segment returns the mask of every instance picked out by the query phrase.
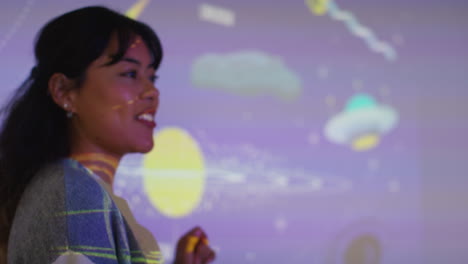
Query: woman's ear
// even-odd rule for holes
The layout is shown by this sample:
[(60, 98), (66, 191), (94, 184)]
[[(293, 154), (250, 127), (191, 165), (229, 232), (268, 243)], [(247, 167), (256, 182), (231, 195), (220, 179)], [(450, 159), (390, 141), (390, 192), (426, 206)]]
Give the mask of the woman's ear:
[(74, 100), (75, 96), (74, 89), (73, 89), (74, 82), (67, 77), (62, 73), (54, 73), (50, 78), (48, 84), (48, 90), (53, 100), (57, 105), (63, 109), (68, 112), (75, 112)]

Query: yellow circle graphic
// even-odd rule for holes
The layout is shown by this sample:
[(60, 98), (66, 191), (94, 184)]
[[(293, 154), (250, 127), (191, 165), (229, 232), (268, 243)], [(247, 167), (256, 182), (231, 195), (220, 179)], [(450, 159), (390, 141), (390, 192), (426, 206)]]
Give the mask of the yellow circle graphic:
[(154, 136), (154, 148), (152, 151), (145, 155), (144, 162), (144, 188), (153, 206), (163, 214), (172, 218), (180, 218), (188, 215), (197, 207), (200, 201), (204, 190), (205, 176), (205, 169), (203, 155), (195, 139), (187, 132), (182, 129), (174, 127), (170, 127), (162, 130)]
[(331, 0), (306, 0), (306, 4), (307, 4), (311, 12), (315, 14), (316, 15), (324, 15), (328, 10), (328, 2)]

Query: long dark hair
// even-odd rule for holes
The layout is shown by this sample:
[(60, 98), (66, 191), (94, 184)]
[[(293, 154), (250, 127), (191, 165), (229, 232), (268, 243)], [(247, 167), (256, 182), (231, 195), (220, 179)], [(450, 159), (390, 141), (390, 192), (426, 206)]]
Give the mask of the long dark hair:
[(65, 14), (54, 19), (45, 25), (39, 33), (36, 41), (35, 50), (36, 65), (29, 76), (15, 93), (11, 99), (1, 111), (4, 122), (0, 132), (0, 262), (5, 261), (8, 238), (16, 207), (25, 188), (32, 178), (44, 165), (56, 161), (69, 155), (70, 149), (68, 123), (65, 111), (55, 103), (48, 92), (48, 82), (53, 73), (61, 73), (76, 81), (78, 89), (85, 77), (87, 67), (102, 54), (108, 45), (112, 34), (116, 34), (119, 46), (117, 53), (113, 55), (110, 65), (119, 61), (123, 56), (130, 45), (133, 38), (137, 35), (141, 37), (152, 53), (154, 69), (158, 68), (162, 58), (162, 50), (160, 42), (157, 36), (150, 27), (104, 7), (86, 7)]

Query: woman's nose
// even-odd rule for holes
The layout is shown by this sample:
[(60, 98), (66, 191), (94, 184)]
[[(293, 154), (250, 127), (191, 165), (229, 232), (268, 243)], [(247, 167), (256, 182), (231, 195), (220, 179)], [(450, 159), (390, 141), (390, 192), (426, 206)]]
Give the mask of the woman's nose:
[(152, 84), (150, 88), (149, 86), (141, 95), (141, 99), (146, 100), (155, 100), (159, 98), (160, 91), (154, 86)]

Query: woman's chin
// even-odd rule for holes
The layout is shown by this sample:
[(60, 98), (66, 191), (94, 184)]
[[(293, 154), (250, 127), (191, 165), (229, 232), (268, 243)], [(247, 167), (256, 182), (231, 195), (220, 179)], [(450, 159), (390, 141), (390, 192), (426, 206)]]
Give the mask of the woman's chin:
[(135, 146), (135, 148), (133, 152), (142, 153), (146, 153), (150, 152), (153, 148), (154, 145), (153, 140), (150, 141), (138, 144), (138, 146)]

